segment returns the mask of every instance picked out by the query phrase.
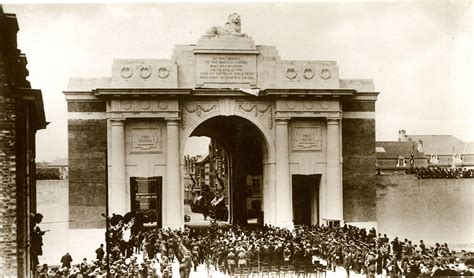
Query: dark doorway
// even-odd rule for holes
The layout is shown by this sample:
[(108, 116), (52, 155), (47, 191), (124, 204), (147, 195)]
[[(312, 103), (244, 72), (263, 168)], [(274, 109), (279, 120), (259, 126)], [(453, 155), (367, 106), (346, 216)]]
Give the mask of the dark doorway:
[(157, 228), (162, 228), (162, 177), (130, 177), (131, 208), (132, 212), (141, 211), (145, 215), (149, 222), (148, 224), (153, 225), (156, 223)]
[(319, 203), (319, 187), (320, 175), (292, 175), (292, 186), (293, 208), (293, 217), (295, 225), (311, 225), (312, 218), (319, 219), (319, 213), (318, 209)]

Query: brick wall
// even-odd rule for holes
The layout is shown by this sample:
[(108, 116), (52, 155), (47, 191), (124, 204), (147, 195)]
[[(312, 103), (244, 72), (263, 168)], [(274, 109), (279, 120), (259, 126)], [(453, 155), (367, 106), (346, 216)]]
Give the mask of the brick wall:
[(32, 89), (27, 79), (28, 74), (26, 58), (17, 47), (17, 33), (19, 29), (16, 16), (12, 14), (5, 14), (0, 4), (0, 276), (25, 277), (32, 276), (30, 265), (29, 246), (30, 235), (29, 214), (36, 212), (36, 205), (35, 190), (35, 135), (37, 130), (46, 127), (41, 91)]
[(71, 101), (67, 103), (68, 108), (68, 112), (105, 112), (106, 110), (106, 103), (104, 102), (73, 102)]
[(8, 48), (10, 43), (7, 30), (6, 20), (0, 5), (0, 205), (0, 273), (3, 275), (9, 275), (14, 276), (18, 275), (17, 246), (17, 219), (16, 210), (17, 206), (16, 189), (16, 166), (16, 132), (15, 128), (16, 120), (15, 110), (16, 104), (15, 100), (11, 98), (10, 75), (8, 71)]
[(362, 112), (374, 112), (375, 110), (375, 102), (373, 101), (349, 101), (347, 102), (343, 102), (342, 106), (343, 110), (347, 112), (351, 111)]
[(456, 244), (460, 247), (456, 250), (465, 249), (474, 250), (474, 202), (474, 179), (418, 179), (413, 175), (377, 175), (377, 219), (379, 232), (385, 233), (391, 237), (397, 236), (402, 239), (407, 238), (411, 240), (416, 244), (422, 239), (428, 244), (441, 243), (445, 242), (451, 245)]
[(17, 251), (16, 216), (16, 183), (15, 138), (16, 134), (15, 129), (15, 99), (5, 97), (9, 89), (6, 85), (6, 70), (3, 58), (0, 54), (0, 204), (0, 274), (7, 275), (17, 276), (17, 260), (16, 255)]
[(31, 169), (31, 165), (28, 164), (31, 158), (31, 138), (33, 135), (33, 146), (34, 144), (34, 133), (30, 134), (30, 126), (28, 120), (29, 115), (27, 105), (23, 100), (17, 99), (16, 102), (15, 118), (16, 120), (15, 124), (16, 136), (15, 140), (16, 150), (16, 216), (16, 220), (17, 259), (19, 271), (28, 265), (28, 254), (29, 250), (27, 247), (29, 240), (29, 213), (34, 211), (34, 208), (31, 203), (30, 193), (33, 184), (34, 176), (30, 174)]
[(106, 120), (68, 120), (69, 168), (69, 211), (70, 229), (95, 228), (104, 228), (105, 224), (104, 219), (100, 215), (106, 211), (106, 160), (107, 132), (107, 124)]
[(343, 161), (343, 187), (344, 209), (344, 220), (351, 222), (372, 222), (376, 221), (376, 197), (375, 164), (376, 160), (375, 155), (375, 119), (342, 119), (342, 139)]

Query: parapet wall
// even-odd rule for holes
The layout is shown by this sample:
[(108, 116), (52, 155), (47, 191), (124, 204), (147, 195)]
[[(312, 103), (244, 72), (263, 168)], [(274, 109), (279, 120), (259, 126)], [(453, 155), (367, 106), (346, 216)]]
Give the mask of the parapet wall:
[(418, 179), (413, 175), (378, 175), (377, 180), (377, 212), (378, 232), (385, 233), (391, 238), (398, 236), (401, 240), (407, 238), (417, 245), (422, 238), (426, 244), (442, 243), (446, 242), (451, 245), (474, 247), (474, 226), (473, 222), (474, 210), (474, 179)]

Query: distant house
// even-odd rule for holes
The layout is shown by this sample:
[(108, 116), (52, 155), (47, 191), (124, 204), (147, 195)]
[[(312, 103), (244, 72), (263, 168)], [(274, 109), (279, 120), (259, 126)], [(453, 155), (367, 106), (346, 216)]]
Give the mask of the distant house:
[(37, 168), (37, 179), (42, 180), (46, 180), (50, 179), (55, 180), (64, 180), (68, 179), (68, 158), (57, 158), (51, 162), (38, 162), (36, 166)]
[(376, 142), (376, 150), (377, 166), (379, 170), (384, 170), (393, 171), (406, 169), (410, 168), (412, 162), (414, 167), (452, 167), (473, 168), (474, 164), (474, 142), (465, 142), (451, 135), (407, 135), (405, 130), (399, 130), (399, 141), (380, 141)]
[(429, 160), (429, 164), (433, 166), (446, 167), (450, 167), (454, 165), (457, 167), (470, 167), (474, 166), (474, 151), (473, 146), (474, 142), (465, 142), (451, 135), (408, 135), (408, 140), (423, 142), (424, 153)]
[(376, 143), (376, 150), (377, 166), (381, 169), (388, 169), (405, 168), (410, 167), (410, 161), (412, 154), (414, 159), (414, 167), (428, 167), (428, 161), (425, 156), (423, 152), (417, 151), (418, 144), (414, 142), (399, 142), (381, 141)]
[(185, 198), (186, 202), (190, 202), (199, 197), (200, 193), (204, 190), (208, 190), (212, 192), (219, 192), (228, 197), (228, 178), (227, 171), (228, 163), (226, 153), (223, 147), (214, 139), (212, 139), (209, 145), (209, 153), (205, 156), (199, 156), (193, 157), (185, 156)]

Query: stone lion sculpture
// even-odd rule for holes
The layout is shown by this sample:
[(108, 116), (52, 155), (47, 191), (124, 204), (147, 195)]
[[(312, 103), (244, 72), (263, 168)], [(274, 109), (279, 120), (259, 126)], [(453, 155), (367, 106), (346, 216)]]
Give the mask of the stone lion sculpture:
[(209, 29), (204, 35), (204, 37), (225, 37), (229, 36), (242, 37), (247, 37), (247, 34), (243, 33), (241, 33), (241, 20), (240, 15), (236, 13), (233, 13), (228, 16), (228, 19), (224, 26), (216, 26)]

